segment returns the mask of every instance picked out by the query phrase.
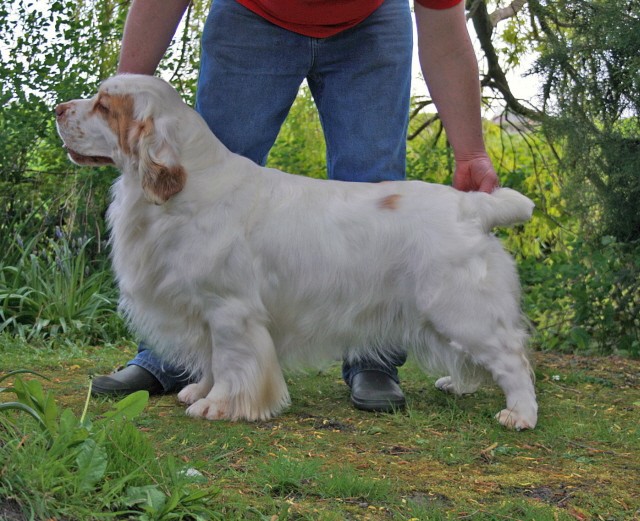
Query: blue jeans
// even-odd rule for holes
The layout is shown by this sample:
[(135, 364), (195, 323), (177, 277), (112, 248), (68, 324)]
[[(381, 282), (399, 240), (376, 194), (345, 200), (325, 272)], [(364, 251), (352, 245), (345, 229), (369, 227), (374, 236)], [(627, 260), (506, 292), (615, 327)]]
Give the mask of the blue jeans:
[[(317, 106), (327, 146), (327, 174), (330, 179), (355, 182), (374, 182), (405, 179), (406, 141), (409, 113), (412, 49), (412, 22), (408, 0), (389, 0), (357, 26), (331, 37), (322, 39), (307, 37), (281, 28), (263, 19), (233, 0), (214, 0), (203, 31), (201, 61), (197, 92), (196, 108), (214, 133), (230, 150), (264, 165), (302, 82), (306, 79)], [(348, 385), (355, 373), (365, 369), (376, 369), (387, 373), (397, 381), (397, 366), (404, 363), (405, 355), (392, 356), (382, 364), (364, 360), (357, 364), (344, 364), (343, 375)], [(131, 363), (142, 365), (156, 376), (172, 368), (159, 364), (152, 368), (153, 355), (143, 349)], [(165, 380), (158, 378), (167, 391), (184, 383), (180, 380), (165, 386)]]
[(133, 365), (137, 365), (144, 368), (156, 377), (163, 387), (164, 392), (178, 391), (191, 382), (191, 375), (183, 369), (165, 363), (155, 355), (152, 349), (145, 342), (140, 342), (138, 346), (138, 351), (134, 359), (128, 362), (126, 366)]

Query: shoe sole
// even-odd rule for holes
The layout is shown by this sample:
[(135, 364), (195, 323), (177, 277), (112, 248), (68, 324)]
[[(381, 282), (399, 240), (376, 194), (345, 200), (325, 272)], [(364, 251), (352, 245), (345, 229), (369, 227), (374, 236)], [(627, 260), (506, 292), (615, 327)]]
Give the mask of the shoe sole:
[(406, 405), (406, 401), (404, 400), (395, 402), (389, 401), (360, 401), (352, 396), (351, 401), (355, 408), (369, 412), (376, 412), (393, 413), (404, 409)]

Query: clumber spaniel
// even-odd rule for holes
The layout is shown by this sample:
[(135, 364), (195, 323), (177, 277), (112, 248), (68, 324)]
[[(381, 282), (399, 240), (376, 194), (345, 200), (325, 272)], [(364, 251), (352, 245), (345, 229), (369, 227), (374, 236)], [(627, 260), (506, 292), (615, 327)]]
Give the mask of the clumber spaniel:
[(93, 99), (69, 101), (56, 107), (57, 126), (71, 160), (80, 165), (114, 164), (122, 173), (113, 188), (113, 201), (109, 209), (113, 264), (121, 295), (121, 306), (130, 324), (164, 359), (190, 368), (200, 379), (178, 393), (190, 416), (212, 419), (266, 420), (279, 413), (290, 401), (280, 362), (310, 363), (347, 356), (374, 355), (405, 346), (424, 369), (446, 375), (435, 382), (439, 389), (459, 394), (473, 392), (488, 374), (506, 395), (506, 408), (495, 415), (501, 424), (516, 429), (534, 428), (538, 416), (532, 373), (525, 351), (526, 335), (521, 314), (519, 282), (513, 261), (489, 230), (530, 219), (533, 203), (523, 195), (503, 187), (492, 194), (460, 192), (450, 187), (413, 181), (372, 184), (316, 180), (261, 167), (225, 148), (197, 113), (186, 105), (172, 87), (159, 78), (124, 74), (105, 81)]

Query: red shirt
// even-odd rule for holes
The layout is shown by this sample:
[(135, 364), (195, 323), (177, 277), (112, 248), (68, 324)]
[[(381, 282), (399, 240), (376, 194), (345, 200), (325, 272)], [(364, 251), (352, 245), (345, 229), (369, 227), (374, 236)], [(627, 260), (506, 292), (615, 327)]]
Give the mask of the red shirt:
[[(378, 8), (385, 0), (237, 0), (240, 4), (269, 21), (288, 30), (311, 37), (322, 38), (329, 37), (354, 26), (366, 18)], [(462, 0), (414, 0), (425, 7), (435, 9), (446, 9), (458, 4)]]

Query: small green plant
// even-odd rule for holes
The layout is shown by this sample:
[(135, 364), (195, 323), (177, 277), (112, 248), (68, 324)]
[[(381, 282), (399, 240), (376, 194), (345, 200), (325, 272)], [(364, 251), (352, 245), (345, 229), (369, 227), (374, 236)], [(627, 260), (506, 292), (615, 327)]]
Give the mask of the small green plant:
[[(0, 383), (13, 376), (13, 386), (0, 388), (0, 392), (14, 393), (17, 400), (0, 404), (0, 479), (0, 514), (3, 502), (13, 501), (31, 518), (81, 520), (124, 518), (147, 521), (177, 519), (211, 519), (211, 500), (219, 491), (213, 487), (198, 488), (196, 480), (172, 459), (158, 460), (149, 441), (131, 421), (142, 412), (148, 402), (148, 393), (144, 391), (134, 393), (115, 403), (110, 409), (93, 419), (88, 418), (90, 390), (80, 418), (70, 409), (59, 410), (52, 392), (45, 392), (39, 380), (23, 380), (20, 376), (31, 371), (17, 370), (0, 377)], [(21, 412), (36, 422), (21, 421)]]
[[(17, 378), (17, 389), (14, 389), (20, 401), (9, 402), (0, 404), (0, 412), (12, 410), (16, 410), (24, 412), (31, 416), (45, 432), (48, 428), (47, 423), (47, 418), (51, 417), (51, 412), (55, 413), (55, 404), (50, 401), (50, 394), (45, 398), (41, 392), (39, 396), (25, 392), (23, 381)], [(17, 370), (8, 373), (0, 379), (0, 383), (9, 377), (25, 373), (31, 373), (46, 378), (32, 371), (24, 370)], [(0, 387), (0, 392), (4, 392), (11, 389)]]

